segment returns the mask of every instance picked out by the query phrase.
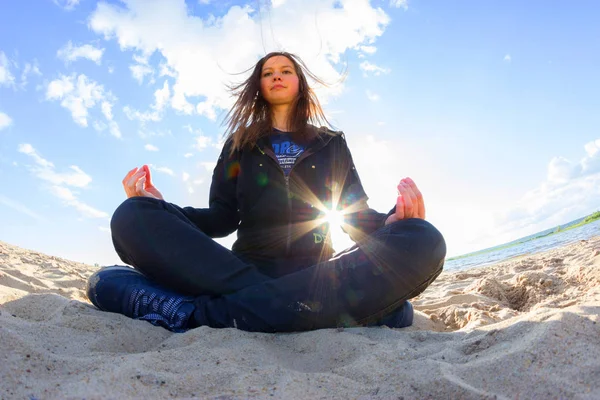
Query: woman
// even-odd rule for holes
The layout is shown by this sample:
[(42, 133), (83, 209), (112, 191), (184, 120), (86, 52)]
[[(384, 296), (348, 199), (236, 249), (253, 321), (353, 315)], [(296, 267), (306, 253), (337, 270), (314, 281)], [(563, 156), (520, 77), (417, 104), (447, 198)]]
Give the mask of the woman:
[[(166, 201), (153, 184), (148, 166), (130, 171), (122, 181), (128, 198), (115, 212), (111, 222), (113, 243), (120, 258), (135, 268), (117, 266), (101, 269), (90, 277), (87, 292), (89, 299), (100, 309), (147, 321), (177, 332), (204, 325), (217, 328), (232, 327), (249, 331), (272, 332), (301, 331), (332, 327), (383, 325), (402, 327), (412, 324), (413, 308), (407, 300), (421, 293), (441, 272), (446, 250), (442, 235), (426, 221), (423, 199), (415, 183), (409, 177), (400, 181), (396, 206), (386, 215), (367, 207), (367, 199), (342, 133), (316, 127), (308, 123), (325, 120), (318, 102), (307, 83), (302, 62), (291, 53), (269, 53), (257, 63), (250, 77), (236, 89), (238, 98), (228, 116), (228, 137), (213, 173), (208, 208), (179, 207)], [(339, 209), (344, 216), (344, 229), (357, 244), (333, 257), (326, 214)], [(237, 239), (230, 251), (211, 239), (226, 236), (237, 230)]]

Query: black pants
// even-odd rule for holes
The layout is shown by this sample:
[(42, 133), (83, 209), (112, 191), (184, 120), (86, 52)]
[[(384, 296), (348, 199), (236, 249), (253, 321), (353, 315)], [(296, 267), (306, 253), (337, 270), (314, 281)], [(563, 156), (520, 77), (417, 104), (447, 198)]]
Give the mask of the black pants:
[(243, 330), (267, 332), (298, 331), (345, 326), (368, 325), (380, 319), (402, 305), (405, 301), (419, 294), (441, 273), (446, 252), (445, 242), (439, 231), (424, 219), (407, 219), (382, 227), (360, 243), (328, 260), (279, 278), (273, 278), (260, 272), (260, 265), (254, 265), (243, 260), (202, 232), (176, 208), (164, 201), (143, 197), (132, 197), (121, 204), (114, 213), (111, 223), (113, 243), (120, 258), (163, 287), (182, 294), (194, 296), (196, 305), (193, 324), (215, 327), (236, 327)]

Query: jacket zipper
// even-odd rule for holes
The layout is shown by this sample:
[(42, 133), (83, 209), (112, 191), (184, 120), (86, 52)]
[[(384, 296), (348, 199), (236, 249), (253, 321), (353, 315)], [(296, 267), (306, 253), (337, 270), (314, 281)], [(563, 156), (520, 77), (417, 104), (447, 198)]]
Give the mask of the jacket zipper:
[(291, 244), (292, 216), (292, 212), (291, 195), (289, 185), (289, 173), (287, 176), (281, 167), (278, 160), (273, 156), (270, 153), (268, 154), (263, 151), (260, 146), (256, 145), (262, 155), (264, 155), (273, 160), (282, 174), (284, 178), (286, 188), (286, 192), (288, 208), (288, 224), (287, 234), (285, 255), (288, 256), (290, 252)]
[(286, 193), (288, 201), (288, 224), (286, 246), (286, 250), (285, 255), (289, 257), (291, 246), (292, 220), (292, 205), (290, 189), (289, 184), (289, 178), (295, 166), (297, 165), (304, 159), (310, 155), (315, 153), (310, 149), (306, 149), (302, 154), (296, 161), (292, 167), (287, 176), (281, 167), (278, 160), (273, 156), (264, 152), (261, 147), (257, 143), (257, 147), (263, 156), (264, 155), (275, 161), (276, 165), (284, 176), (285, 183), (286, 187)]
[[(286, 176), (284, 172), (285, 177), (286, 189), (288, 204), (288, 224), (286, 244), (286, 253), (285, 251), (286, 256), (290, 256), (291, 243), (292, 221), (292, 208), (291, 195), (289, 185), (289, 174)], [(291, 174), (291, 168), (290, 171)]]

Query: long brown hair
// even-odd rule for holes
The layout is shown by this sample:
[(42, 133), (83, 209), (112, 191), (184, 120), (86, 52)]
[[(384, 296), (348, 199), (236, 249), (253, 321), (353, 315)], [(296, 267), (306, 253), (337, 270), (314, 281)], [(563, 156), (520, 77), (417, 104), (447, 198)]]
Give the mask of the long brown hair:
[(263, 66), (268, 59), (275, 56), (284, 56), (292, 62), (299, 80), (299, 89), (298, 94), (292, 105), (288, 123), (294, 139), (302, 144), (308, 142), (316, 133), (309, 125), (330, 125), (324, 114), (319, 102), (313, 90), (309, 87), (306, 75), (321, 85), (328, 86), (325, 82), (313, 74), (299, 57), (287, 52), (271, 52), (259, 60), (254, 67), (252, 74), (241, 84), (230, 86), (230, 91), (238, 98), (224, 120), (227, 127), (225, 134), (233, 142), (231, 153), (244, 148), (252, 148), (261, 137), (270, 135), (273, 128), (269, 103), (262, 96), (260, 84)]

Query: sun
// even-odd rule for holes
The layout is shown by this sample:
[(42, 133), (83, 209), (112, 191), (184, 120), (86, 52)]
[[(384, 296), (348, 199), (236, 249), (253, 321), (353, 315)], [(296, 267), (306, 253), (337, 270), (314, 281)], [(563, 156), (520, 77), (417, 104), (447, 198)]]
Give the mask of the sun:
[(344, 218), (342, 212), (341, 212), (337, 210), (329, 210), (325, 212), (325, 219), (329, 224), (331, 229), (341, 229), (344, 224)]
[(339, 253), (339, 252), (352, 246), (354, 243), (350, 238), (343, 228), (345, 227), (347, 230), (348, 226), (344, 219), (344, 213), (337, 210), (328, 210), (323, 213), (325, 214), (324, 219), (325, 222), (329, 223), (330, 228), (330, 232), (334, 253)]

